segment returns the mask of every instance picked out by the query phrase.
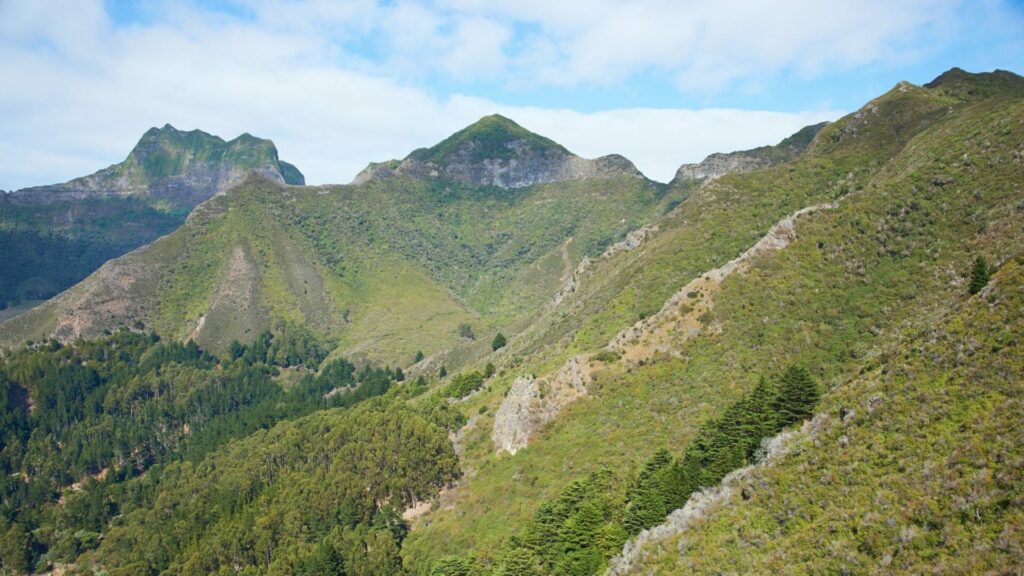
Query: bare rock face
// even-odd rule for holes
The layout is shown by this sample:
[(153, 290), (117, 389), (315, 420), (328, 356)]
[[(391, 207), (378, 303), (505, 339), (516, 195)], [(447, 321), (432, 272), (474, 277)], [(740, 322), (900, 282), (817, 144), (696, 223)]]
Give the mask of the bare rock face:
[(810, 146), (818, 132), (829, 123), (826, 122), (806, 127), (774, 146), (766, 146), (744, 151), (711, 154), (699, 163), (682, 165), (676, 173), (674, 181), (711, 179), (733, 173), (749, 172), (792, 160), (799, 156)]
[(167, 202), (176, 208), (190, 209), (209, 198), (241, 182), (252, 172), (279, 183), (298, 185), (304, 184), (304, 177), (295, 166), (280, 160), (274, 142), (244, 134), (230, 141), (196, 130), (186, 132), (178, 130), (168, 124), (161, 128), (153, 128), (146, 132), (124, 161), (89, 175), (60, 184), (27, 188), (7, 194), (7, 200), (20, 205), (43, 205), (61, 201), (133, 196)]
[(528, 131), (512, 121), (499, 115), (491, 115), (456, 133), (432, 148), (416, 150), (403, 160), (371, 164), (354, 178), (353, 185), (399, 176), (425, 180), (439, 179), (479, 186), (491, 186), (508, 189), (559, 181), (624, 176), (643, 178), (641, 174), (630, 161), (619, 155), (611, 155), (591, 160), (579, 157), (552, 141)]
[(495, 416), (492, 440), (499, 451), (506, 451), (513, 454), (527, 445), (530, 436), (556, 417), (564, 407), (586, 394), (591, 375), (591, 367), (588, 359), (584, 354), (570, 359), (563, 367), (550, 378), (538, 380), (531, 376), (517, 378)]
[(677, 171), (675, 180), (692, 179), (699, 180), (719, 177), (728, 174), (746, 172), (766, 167), (771, 164), (767, 158), (750, 155), (741, 152), (737, 153), (716, 153), (709, 156), (699, 163), (682, 165)]

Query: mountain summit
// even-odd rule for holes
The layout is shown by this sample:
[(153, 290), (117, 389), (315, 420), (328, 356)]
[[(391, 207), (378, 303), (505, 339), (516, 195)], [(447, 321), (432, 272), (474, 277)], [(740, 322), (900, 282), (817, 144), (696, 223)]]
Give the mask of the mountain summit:
[(304, 177), (295, 166), (280, 160), (273, 142), (246, 134), (229, 141), (199, 130), (180, 131), (169, 124), (146, 131), (125, 160), (95, 173), (60, 184), (28, 188), (0, 195), (0, 252), (7, 256), (0, 261), (0, 310), (24, 301), (47, 298), (79, 281), (108, 261), (176, 229), (195, 206), (239, 183), (252, 171), (281, 184), (304, 185)]
[(162, 128), (152, 128), (146, 131), (125, 160), (93, 174), (60, 184), (27, 188), (11, 193), (10, 199), (17, 204), (46, 204), (60, 200), (111, 197), (139, 197), (165, 201), (176, 208), (189, 210), (197, 204), (239, 182), (252, 170), (270, 179), (287, 184), (302, 185), (305, 179), (296, 167), (279, 159), (277, 150), (272, 141), (245, 134), (229, 141), (199, 130), (181, 131), (166, 123)]
[(396, 176), (404, 176), (417, 179), (443, 179), (474, 185), (519, 188), (537, 184), (591, 178), (603, 178), (624, 175), (638, 178), (643, 176), (630, 161), (619, 155), (611, 155), (591, 160), (579, 157), (548, 138), (533, 133), (508, 118), (496, 114), (484, 117), (432, 147), (415, 150), (403, 160), (380, 163), (372, 163), (355, 178), (354, 184)]

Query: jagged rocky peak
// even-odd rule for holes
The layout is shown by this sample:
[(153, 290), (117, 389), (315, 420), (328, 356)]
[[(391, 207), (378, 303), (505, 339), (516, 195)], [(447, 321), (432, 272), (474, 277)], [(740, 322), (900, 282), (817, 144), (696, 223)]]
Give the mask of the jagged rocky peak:
[(745, 172), (764, 168), (795, 159), (808, 149), (821, 129), (828, 125), (828, 121), (807, 126), (773, 146), (763, 146), (749, 150), (726, 153), (713, 153), (699, 163), (682, 165), (677, 171), (674, 181), (693, 180), (700, 180), (719, 177), (727, 174)]
[(516, 188), (551, 182), (590, 178), (604, 178), (625, 175), (640, 178), (644, 177), (630, 161), (619, 155), (612, 155), (594, 159), (581, 158), (550, 139), (531, 132), (508, 118), (495, 114), (483, 118), (432, 147), (415, 150), (403, 160), (371, 164), (356, 177), (354, 184), (396, 176), (427, 179), (444, 179), (476, 185)]
[(10, 195), (15, 201), (27, 204), (43, 204), (63, 199), (126, 196), (148, 197), (167, 201), (179, 208), (188, 209), (239, 182), (251, 171), (284, 184), (304, 185), (304, 176), (295, 166), (279, 159), (277, 149), (272, 141), (255, 137), (247, 133), (229, 141), (199, 130), (181, 131), (166, 123), (162, 128), (152, 128), (146, 131), (124, 161), (89, 175), (60, 184), (22, 189)]

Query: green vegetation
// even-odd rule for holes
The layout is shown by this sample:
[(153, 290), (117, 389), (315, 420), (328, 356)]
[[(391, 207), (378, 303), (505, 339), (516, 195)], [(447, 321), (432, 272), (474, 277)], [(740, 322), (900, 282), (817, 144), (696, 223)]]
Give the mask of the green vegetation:
[(989, 283), (990, 277), (990, 269), (985, 259), (981, 256), (977, 256), (972, 266), (968, 290), (971, 295), (976, 294), (982, 290)]
[[(289, 188), (255, 177), (195, 211), (184, 227), (105, 270), (104, 282), (79, 285), (63, 298), (4, 325), (6, 342), (37, 340), (4, 352), (0, 368), (0, 553), (6, 572), (68, 568), (83, 574), (320, 574), (523, 575), (600, 573), (627, 542), (703, 489), (731, 483), (666, 540), (641, 542), (636, 573), (1011, 573), (1021, 555), (1021, 390), (1024, 264), (1019, 159), (1024, 133), (1023, 80), (1003, 74), (975, 77), (952, 71), (925, 88), (901, 84), (835, 124), (794, 135), (786, 163), (705, 183), (664, 186), (629, 176), (500, 190), (397, 175), (351, 187)], [(513, 455), (495, 452), (491, 431), (515, 378), (534, 376), (539, 409), (557, 415)], [(756, 255), (720, 281), (710, 274), (679, 308), (693, 317), (660, 325), (657, 311), (686, 284), (737, 257), (788, 215), (809, 205), (821, 208), (798, 218), (784, 248)], [(607, 342), (641, 317), (665, 343), (613, 352)], [(556, 372), (579, 354), (579, 398), (558, 406)], [(65, 345), (44, 337), (56, 328), (99, 332), (119, 324), (134, 327)], [(604, 250), (627, 232), (647, 224), (649, 234), (632, 249)], [(784, 449), (759, 466), (766, 439), (787, 428)], [(570, 276), (576, 289), (555, 304), (551, 297)], [(472, 130), (494, 129), (507, 130), (497, 118)], [(531, 404), (518, 418), (540, 417)]]
[(492, 341), (491, 346), (492, 350), (496, 351), (506, 346), (507, 342), (506, 338), (503, 334), (499, 332)]
[[(234, 440), (320, 410), (350, 407), (370, 398), (385, 395), (398, 378), (389, 368), (365, 368), (359, 371), (350, 363), (340, 358), (320, 366), (321, 350), (289, 332), (260, 335), (251, 346), (234, 346), (231, 359), (220, 361), (191, 343), (166, 342), (154, 335), (124, 330), (102, 339), (65, 346), (51, 340), (11, 352), (0, 363), (0, 468), (4, 473), (0, 479), (0, 545), (27, 557), (30, 566), (37, 562), (68, 561), (96, 546), (112, 519), (140, 504), (140, 483), (154, 481), (169, 462), (200, 462)], [(308, 371), (290, 389), (284, 391), (273, 379), (283, 369)], [(419, 498), (419, 487), (408, 495)]]
[[(528, 566), (531, 573), (587, 576), (599, 572), (610, 557), (619, 552), (627, 538), (662, 522), (669, 512), (682, 506), (695, 491), (717, 484), (727, 473), (753, 462), (761, 442), (783, 428), (799, 422), (811, 414), (819, 398), (816, 384), (804, 368), (792, 366), (775, 382), (762, 379), (752, 392), (726, 410), (723, 415), (704, 424), (677, 460), (668, 449), (659, 449), (629, 479), (617, 478), (613, 470), (603, 469), (568, 484), (558, 497), (539, 506), (521, 534), (511, 538), (505, 550), (495, 554), (491, 551), (483, 552), (481, 557), (462, 560), (461, 564), (453, 564), (450, 557), (441, 558), (431, 569), (431, 574), (442, 573), (453, 566), (478, 566), (474, 574), (506, 574), (511, 570), (510, 565)], [(491, 571), (482, 566), (495, 566)]]
[[(1013, 572), (1019, 564), (1024, 522), (1020, 506), (1024, 441), (1019, 423), (1023, 409), (1019, 378), (1024, 362), (1019, 336), (1024, 328), (1024, 261), (1017, 257), (995, 274), (994, 289), (983, 299), (969, 299), (932, 326), (908, 329), (863, 366), (863, 370), (825, 396), (822, 422), (775, 465), (759, 470), (744, 482), (748, 492), (733, 495), (684, 532), (658, 544), (661, 551), (651, 551), (634, 573), (853, 573), (919, 574), (925, 572), (972, 574)], [(975, 353), (968, 359), (957, 351), (963, 342), (971, 342)]]
[[(602, 469), (635, 470), (660, 446), (689, 446), (702, 424), (722, 416), (729, 407), (758, 386), (756, 373), (769, 367), (778, 374), (787, 365), (811, 366), (821, 394), (857, 375), (867, 361), (911, 326), (925, 326), (963, 299), (965, 264), (981, 253), (1001, 262), (1019, 252), (1024, 232), (1017, 214), (1020, 184), (1013, 153), (1024, 135), (1021, 102), (1010, 94), (960, 101), (938, 92), (907, 85), (899, 87), (869, 104), (864, 110), (822, 129), (811, 148), (797, 161), (760, 171), (719, 178), (657, 221), (660, 230), (637, 249), (595, 261), (570, 299), (535, 321), (508, 344), (515, 366), (465, 404), (467, 414), (485, 405), (489, 409), (463, 437), (462, 465), (476, 474), (413, 528), (402, 550), (408, 570), (426, 575), (437, 558), (455, 554), (477, 556), (506, 548), (543, 502), (555, 500), (567, 484)], [(753, 259), (748, 270), (731, 275), (713, 295), (713, 317), (702, 335), (687, 340), (669, 355), (654, 354), (642, 366), (611, 357), (595, 371), (586, 397), (574, 403), (515, 456), (495, 456), (490, 436), (494, 416), (514, 378), (523, 374), (550, 375), (576, 354), (598, 351), (621, 329), (632, 324), (640, 312), (655, 310), (690, 280), (738, 256), (783, 217), (803, 207), (838, 200), (838, 206), (797, 220), (797, 237), (786, 249)]]
[(431, 162), (443, 166), (455, 159), (461, 153), (468, 150), (468, 157), (458, 157), (458, 161), (470, 163), (493, 158), (506, 159), (515, 156), (518, 151), (509, 145), (515, 141), (525, 141), (527, 150), (533, 153), (568, 155), (569, 153), (565, 148), (549, 139), (530, 132), (507, 118), (496, 114), (485, 117), (466, 128), (457, 132), (433, 147), (415, 150), (408, 158), (423, 162)]
[[(233, 339), (244, 343), (281, 322), (298, 323), (348, 356), (394, 365), (403, 364), (419, 350), (429, 355), (442, 349), (459, 348), (459, 362), (469, 362), (487, 353), (486, 342), (479, 346), (459, 334), (462, 323), (476, 331), (519, 330), (549, 301), (564, 276), (585, 255), (595, 256), (686, 192), (632, 177), (557, 182), (494, 194), (487, 189), (449, 182), (395, 177), (362, 185), (312, 189), (280, 186), (261, 178), (250, 178), (243, 185), (202, 205), (182, 228), (122, 260), (114, 273), (132, 279), (118, 283), (121, 298), (132, 303), (113, 315), (91, 313), (88, 325), (87, 337), (140, 320), (168, 338), (193, 338), (203, 347), (223, 355)], [(49, 335), (66, 315), (85, 314), (93, 303), (71, 306), (77, 298), (89, 299), (89, 289), (102, 283), (97, 278), (74, 288), (71, 300), (51, 303), (0, 331), (0, 340), (9, 346)]]
[[(295, 166), (279, 161), (272, 142), (245, 135), (229, 142), (197, 130), (182, 132), (168, 126), (147, 131), (125, 161), (86, 177), (63, 184), (41, 187), (0, 195), (0, 250), (5, 256), (0, 262), (0, 310), (24, 301), (49, 298), (80, 281), (108, 261), (171, 232), (180, 226), (193, 208), (226, 185), (224, 173), (236, 177), (249, 170), (258, 169), (279, 174), (287, 184), (304, 184), (304, 178)], [(194, 182), (180, 182), (191, 175)]]
[(445, 386), (444, 392), (444, 396), (456, 399), (460, 399), (481, 388), (486, 378), (485, 373), (482, 373), (473, 371), (459, 374), (452, 379), (450, 383)]

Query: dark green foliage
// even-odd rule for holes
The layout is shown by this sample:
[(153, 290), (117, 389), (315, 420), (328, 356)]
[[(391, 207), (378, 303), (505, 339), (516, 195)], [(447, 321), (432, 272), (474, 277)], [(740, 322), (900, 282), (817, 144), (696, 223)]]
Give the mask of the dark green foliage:
[(485, 366), (484, 373), (484, 378), (490, 378), (495, 375), (496, 369), (492, 362), (488, 362)]
[(657, 451), (644, 465), (641, 469), (637, 479), (628, 494), (629, 500), (623, 520), (623, 526), (629, 534), (639, 533), (643, 529), (661, 522), (670, 509), (671, 503), (666, 496), (669, 489), (669, 478), (668, 474), (672, 460), (671, 454), (664, 448)]
[(513, 548), (506, 556), (496, 573), (500, 576), (540, 576), (544, 573), (540, 567), (538, 558), (530, 550), (522, 548)]
[(507, 343), (506, 337), (501, 333), (499, 332), (492, 341), (492, 350), (496, 351), (497, 350), (504, 347)]
[(990, 279), (990, 269), (984, 257), (979, 255), (975, 260), (972, 267), (968, 292), (973, 295), (981, 291), (988, 283)]
[(607, 559), (619, 551), (627, 538), (662, 522), (672, 510), (682, 507), (695, 491), (716, 484), (728, 473), (753, 461), (764, 439), (810, 415), (819, 399), (818, 387), (806, 369), (794, 366), (786, 370), (775, 384), (762, 378), (752, 391), (731, 406), (720, 416), (703, 425), (680, 457), (674, 458), (666, 448), (659, 449), (642, 465), (631, 482), (626, 483), (607, 472), (595, 473), (586, 479), (571, 482), (556, 500), (542, 503), (520, 537), (510, 543), (503, 562), (494, 574), (504, 574), (510, 562), (527, 573), (580, 575), (599, 573)]
[[(17, 205), (0, 195), (0, 254), (5, 255), (0, 260), (0, 309), (25, 301), (49, 298), (86, 277), (105, 262), (172, 231), (184, 221), (187, 211), (168, 212), (148, 205), (136, 198), (114, 198), (99, 200), (69, 200), (41, 206)], [(75, 215), (75, 225), (67, 228), (56, 225), (67, 214)]]
[(340, 563), (346, 574), (396, 574), (401, 572), (399, 549), (407, 530), (397, 511), (416, 501), (427, 500), (458, 475), (457, 460), (443, 425), (400, 402), (378, 401), (365, 402), (350, 410), (325, 410), (254, 434), (207, 455), (201, 462), (174, 462), (160, 470), (157, 479), (151, 475), (132, 482), (129, 487), (148, 487), (135, 504), (125, 506), (120, 520), (108, 530), (96, 555), (107, 567), (126, 569), (138, 558), (145, 558), (149, 570), (181, 574), (207, 574), (235, 566), (250, 566), (262, 573), (292, 567), (297, 571), (336, 570)]
[(472, 573), (470, 563), (463, 558), (452, 556), (445, 556), (436, 561), (432, 567), (430, 572), (430, 576), (470, 576)]
[(460, 337), (466, 339), (471, 340), (475, 340), (475, 336), (474, 332), (472, 328), (469, 324), (463, 323), (458, 326), (458, 333)]
[(3, 526), (3, 530), (0, 534), (0, 561), (5, 573), (20, 574), (28, 573), (31, 566), (31, 557), (32, 541), (30, 536), (21, 524), (15, 523), (8, 526)]
[[(42, 541), (27, 550), (32, 564), (39, 553), (50, 550), (52, 557), (70, 561), (80, 553), (96, 546), (109, 521), (140, 495), (124, 492), (132, 479), (164, 463), (181, 459), (197, 461), (232, 440), (323, 408), (352, 406), (369, 398), (385, 394), (398, 374), (387, 368), (367, 367), (360, 371), (342, 358), (324, 366), (318, 375), (307, 375), (286, 392), (272, 379), (278, 369), (268, 363), (319, 363), (322, 351), (299, 332), (261, 335), (251, 347), (232, 346), (233, 360), (222, 362), (192, 343), (162, 341), (154, 335), (122, 330), (108, 337), (64, 347), (52, 339), (9, 353), (0, 363), (0, 521), (17, 522), (30, 534), (39, 533)], [(66, 496), (62, 509), (55, 506), (62, 489), (84, 479), (81, 490)], [(102, 482), (88, 477), (102, 472)], [(53, 530), (54, 522), (65, 528)]]
[(229, 353), (232, 358), (242, 357), (249, 364), (261, 363), (283, 367), (300, 366), (315, 368), (326, 358), (328, 350), (309, 330), (302, 326), (290, 323), (280, 323), (273, 332), (264, 330), (249, 346), (237, 345), (234, 341), (229, 347)]
[(439, 378), (443, 378), (447, 377), (448, 373), (446, 366), (442, 365), (440, 369), (439, 370)]
[(820, 398), (821, 394), (816, 383), (809, 373), (805, 368), (797, 366), (790, 366), (781, 378), (775, 402), (773, 408), (780, 428), (802, 421), (811, 415)]
[(444, 394), (447, 397), (459, 399), (464, 397), (477, 390), (482, 386), (485, 380), (485, 375), (479, 372), (473, 371), (472, 372), (462, 373), (454, 377), (450, 383), (446, 386)]
[(415, 356), (414, 363), (418, 363), (424, 359), (424, 353), (421, 351), (417, 351), (416, 355)]

